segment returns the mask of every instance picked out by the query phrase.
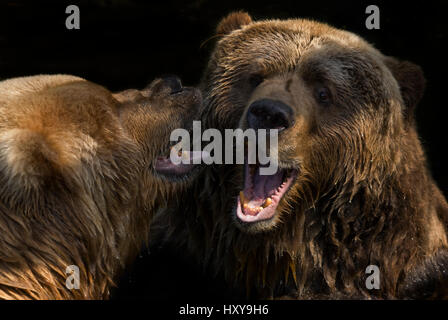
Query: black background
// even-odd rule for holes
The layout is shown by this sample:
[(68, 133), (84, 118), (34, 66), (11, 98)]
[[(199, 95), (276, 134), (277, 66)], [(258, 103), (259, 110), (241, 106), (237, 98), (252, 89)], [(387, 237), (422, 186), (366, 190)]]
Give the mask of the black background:
[[(386, 54), (409, 60), (422, 66), (428, 82), (425, 95), (417, 110), (417, 122), (422, 142), (427, 153), (431, 170), (436, 181), (446, 196), (448, 189), (447, 147), (445, 130), (448, 115), (446, 102), (447, 86), (447, 64), (446, 43), (448, 39), (448, 1), (401, 2), (397, 1), (295, 1), (213, 1), (201, 0), (186, 2), (167, 0), (154, 2), (134, 0), (56, 1), (16, 1), (0, 0), (0, 79), (44, 73), (65, 73), (77, 75), (105, 86), (113, 91), (134, 87), (141, 88), (155, 77), (165, 74), (178, 74), (187, 85), (196, 85), (199, 81), (214, 41), (208, 39), (212, 37), (219, 19), (231, 11), (242, 9), (248, 11), (254, 19), (303, 17), (321, 21), (359, 34)], [(148, 254), (144, 253), (131, 280), (127, 279), (118, 297), (139, 296), (160, 298), (179, 297), (183, 295), (204, 297), (204, 291), (200, 284), (210, 280), (203, 279), (183, 262), (173, 260), (168, 249), (160, 252), (156, 250), (147, 261)], [(66, 30), (65, 25), (65, 7), (70, 4), (76, 4), (80, 7), (81, 30)], [(368, 4), (376, 4), (380, 7), (381, 30), (368, 30), (365, 26), (365, 10)], [(214, 291), (218, 296), (221, 288), (217, 286)], [(164, 273), (168, 276), (153, 276)], [(185, 276), (170, 276), (181, 273)]]

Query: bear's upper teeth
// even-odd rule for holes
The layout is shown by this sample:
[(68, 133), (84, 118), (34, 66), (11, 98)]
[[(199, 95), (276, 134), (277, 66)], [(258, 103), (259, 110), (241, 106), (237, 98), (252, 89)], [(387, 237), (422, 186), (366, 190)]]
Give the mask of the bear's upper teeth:
[(240, 195), (239, 193), (240, 198), (240, 202), (244, 208), (247, 208), (248, 205), (245, 200), (244, 191), (240, 191)]

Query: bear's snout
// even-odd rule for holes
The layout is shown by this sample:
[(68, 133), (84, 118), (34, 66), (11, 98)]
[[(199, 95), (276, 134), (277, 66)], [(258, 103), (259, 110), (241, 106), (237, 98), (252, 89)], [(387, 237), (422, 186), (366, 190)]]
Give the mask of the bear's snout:
[(262, 99), (254, 102), (250, 105), (247, 114), (247, 121), (249, 128), (258, 129), (275, 129), (282, 131), (292, 126), (294, 117), (293, 116), (293, 111), (291, 107), (281, 101), (269, 99)]

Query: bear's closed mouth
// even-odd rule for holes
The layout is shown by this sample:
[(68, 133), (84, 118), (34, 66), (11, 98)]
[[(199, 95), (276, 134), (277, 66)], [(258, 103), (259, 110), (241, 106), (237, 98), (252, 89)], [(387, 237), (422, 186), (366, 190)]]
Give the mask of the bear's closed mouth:
[(237, 206), (237, 216), (242, 221), (248, 223), (271, 219), (274, 216), (279, 203), (282, 198), (287, 192), (297, 177), (298, 170), (294, 169), (289, 169), (279, 168), (275, 174), (271, 175), (260, 175), (260, 164), (251, 165), (245, 162), (244, 167), (244, 188), (239, 194)]

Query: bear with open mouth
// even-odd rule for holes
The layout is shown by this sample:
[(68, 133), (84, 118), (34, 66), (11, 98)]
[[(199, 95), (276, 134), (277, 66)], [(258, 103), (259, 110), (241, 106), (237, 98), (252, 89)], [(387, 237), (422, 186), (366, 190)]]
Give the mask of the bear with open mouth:
[(171, 163), (168, 156), (170, 149), (169, 137), (172, 130), (181, 127), (189, 128), (202, 102), (201, 92), (194, 88), (183, 87), (179, 79), (173, 76), (155, 80), (143, 90), (128, 90), (114, 94), (103, 87), (78, 77), (66, 75), (41, 75), (0, 81), (0, 299), (107, 299), (122, 271), (134, 258), (146, 242), (153, 213), (158, 207), (166, 204), (195, 174), (196, 166)]
[[(201, 174), (179, 207), (173, 206), (159, 215), (157, 224), (164, 233), (157, 238), (178, 248), (214, 275), (222, 275), (235, 293), (242, 292), (253, 298), (439, 298), (446, 297), (448, 262), (448, 208), (446, 200), (429, 173), (424, 152), (418, 137), (413, 112), (424, 92), (425, 80), (420, 68), (414, 64), (384, 55), (357, 35), (317, 22), (301, 19), (253, 21), (247, 13), (237, 12), (225, 17), (217, 27), (218, 40), (212, 53), (201, 84), (204, 100), (202, 120), (210, 128), (278, 129), (278, 172), (267, 177), (259, 174), (260, 164), (230, 165), (217, 165), (209, 167)], [(378, 288), (368, 286), (366, 270), (375, 265), (380, 273)]]

